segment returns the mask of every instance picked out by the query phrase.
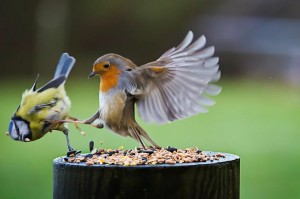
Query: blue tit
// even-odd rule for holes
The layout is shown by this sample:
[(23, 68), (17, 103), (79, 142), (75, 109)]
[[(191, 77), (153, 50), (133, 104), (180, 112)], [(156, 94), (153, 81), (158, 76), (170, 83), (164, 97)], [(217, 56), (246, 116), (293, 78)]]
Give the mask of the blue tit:
[(55, 130), (62, 131), (66, 136), (68, 148), (69, 152), (73, 150), (70, 144), (68, 136), (68, 130), (63, 123), (56, 123), (51, 121), (64, 119), (68, 118), (69, 111), (72, 103), (66, 93), (64, 85), (69, 74), (75, 62), (74, 58), (68, 55), (68, 53), (63, 53), (60, 58), (53, 79), (40, 88), (36, 90), (37, 77), (31, 89), (28, 89), (23, 93), (21, 103), (12, 117), (9, 126), (9, 134), (12, 139), (25, 142), (32, 141), (42, 138), (46, 133)]

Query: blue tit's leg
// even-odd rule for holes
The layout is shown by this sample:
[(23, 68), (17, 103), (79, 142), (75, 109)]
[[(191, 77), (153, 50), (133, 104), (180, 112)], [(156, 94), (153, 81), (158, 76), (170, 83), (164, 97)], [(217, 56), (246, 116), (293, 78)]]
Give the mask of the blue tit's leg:
[(71, 147), (68, 135), (69, 131), (67, 128), (63, 128), (62, 132), (66, 135), (66, 139), (67, 143), (68, 151), (73, 151), (73, 148)]

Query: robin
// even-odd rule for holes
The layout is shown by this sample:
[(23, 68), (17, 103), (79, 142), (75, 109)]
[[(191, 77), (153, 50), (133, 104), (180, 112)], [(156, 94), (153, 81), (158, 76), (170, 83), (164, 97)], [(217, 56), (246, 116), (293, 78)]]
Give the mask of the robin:
[(192, 43), (193, 38), (193, 34), (190, 30), (187, 35), (178, 47), (174, 47), (167, 51), (157, 60), (138, 67), (130, 60), (119, 55), (111, 53), (102, 56), (95, 61), (92, 72), (88, 75), (91, 77), (98, 75), (100, 79), (99, 108), (95, 114), (89, 119), (81, 121), (74, 121), (77, 123), (92, 124), (96, 125), (100, 128), (105, 127), (118, 134), (124, 136), (128, 136), (136, 140), (145, 148), (145, 139), (156, 148), (161, 148), (148, 135), (142, 127), (135, 121), (135, 103), (137, 107), (140, 116), (145, 122), (161, 124), (189, 117), (200, 113), (207, 112), (206, 107), (214, 104), (214, 101), (206, 96), (220, 94), (221, 88), (210, 83), (219, 80), (220, 76), (218, 61), (218, 57), (212, 57), (214, 53), (214, 47), (210, 47), (204, 48), (206, 41), (205, 35), (200, 37)]

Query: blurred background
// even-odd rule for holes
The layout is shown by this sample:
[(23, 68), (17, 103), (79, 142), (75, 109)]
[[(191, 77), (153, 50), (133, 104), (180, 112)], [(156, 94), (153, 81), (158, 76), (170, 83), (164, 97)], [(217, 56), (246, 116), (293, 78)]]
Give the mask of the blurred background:
[[(22, 92), (31, 86), (37, 73), (40, 73), (39, 87), (51, 79), (61, 52), (68, 52), (76, 58), (77, 62), (66, 84), (66, 88), (73, 105), (71, 114), (79, 118), (88, 118), (98, 107), (98, 79), (87, 79), (94, 61), (101, 55), (112, 52), (120, 54), (132, 60), (139, 65), (155, 60), (168, 49), (179, 44), (189, 30), (194, 32), (195, 36), (206, 35), (208, 45), (215, 45), (216, 55), (220, 57), (221, 79), (217, 84), (223, 87), (222, 93), (214, 98), (217, 102), (208, 113), (162, 126), (145, 124), (138, 120), (155, 141), (166, 148), (168, 145), (185, 148), (197, 145), (200, 149), (233, 153), (241, 156), (241, 198), (246, 199), (286, 198), (293, 199), (300, 198), (299, 186), (300, 116), (300, 2), (291, 0), (230, 0), (224, 1), (216, 0), (156, 1), (142, 1), (134, 0), (129, 2), (112, 0), (95, 1), (46, 0), (18, 1), (3, 0), (0, 9), (0, 89), (1, 93), (0, 138), (0, 198), (12, 199), (19, 198), (52, 198), (52, 159), (66, 154), (65, 136), (61, 133), (54, 132), (35, 142), (29, 143), (15, 142), (5, 135), (11, 117), (20, 102)], [(121, 145), (128, 149), (135, 147), (137, 143), (129, 138), (117, 136), (105, 130), (99, 130), (84, 126), (80, 126), (87, 133), (84, 137), (70, 124), (71, 133), (70, 137), (73, 147), (88, 153), (88, 141), (95, 140), (96, 147), (115, 148)]]

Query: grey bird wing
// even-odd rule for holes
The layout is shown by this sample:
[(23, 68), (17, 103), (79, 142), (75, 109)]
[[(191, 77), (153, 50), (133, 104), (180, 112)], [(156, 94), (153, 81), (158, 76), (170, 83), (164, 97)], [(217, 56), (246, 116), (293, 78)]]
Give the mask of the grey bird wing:
[(219, 80), (220, 74), (218, 62), (220, 60), (216, 57), (212, 57), (214, 53), (214, 47), (210, 47), (204, 48), (206, 41), (205, 37), (202, 36), (193, 42), (193, 34), (190, 30), (185, 38), (179, 46), (172, 48), (163, 54), (160, 58), (155, 61), (139, 67), (135, 70), (138, 74), (136, 76), (137, 88), (139, 91), (139, 95), (137, 95), (137, 103), (138, 113), (145, 122), (164, 123), (171, 121), (188, 117), (203, 112), (207, 112), (206, 107), (214, 104), (213, 100), (207, 97), (207, 95), (216, 95), (220, 93), (221, 88), (210, 83)]

